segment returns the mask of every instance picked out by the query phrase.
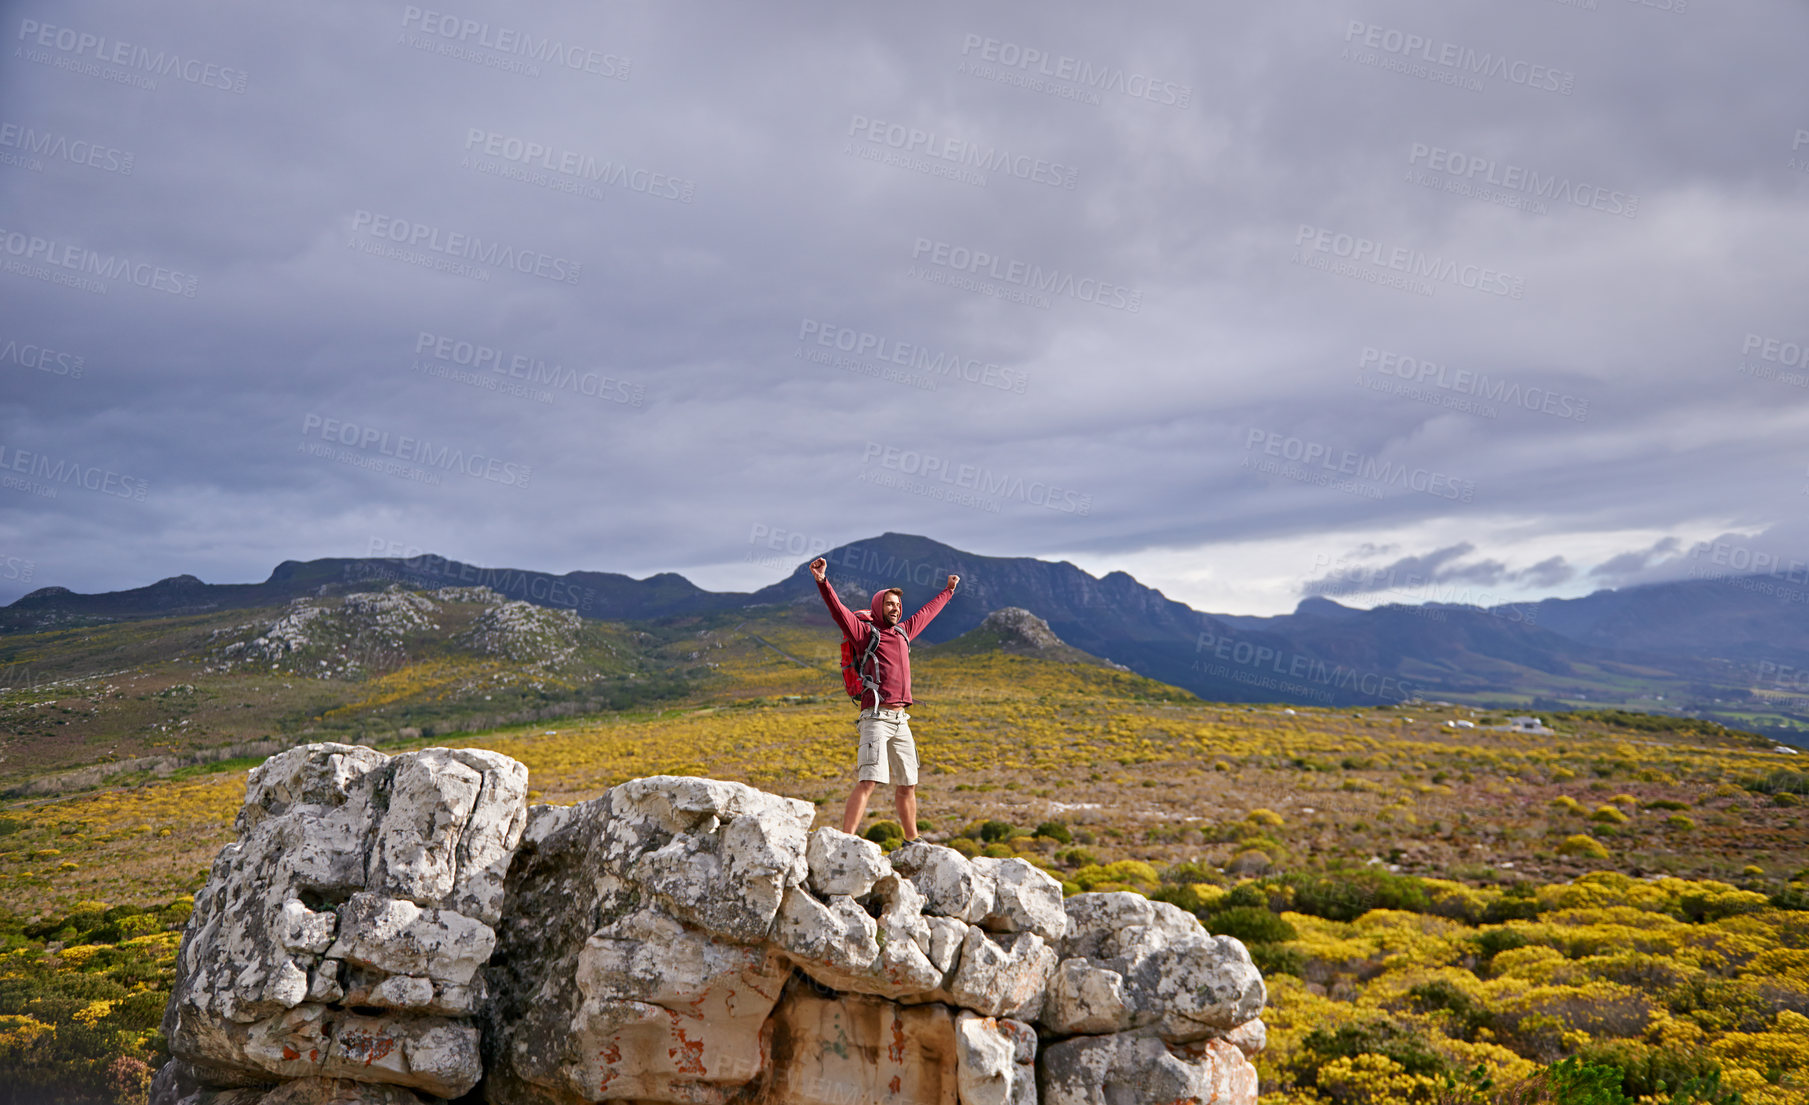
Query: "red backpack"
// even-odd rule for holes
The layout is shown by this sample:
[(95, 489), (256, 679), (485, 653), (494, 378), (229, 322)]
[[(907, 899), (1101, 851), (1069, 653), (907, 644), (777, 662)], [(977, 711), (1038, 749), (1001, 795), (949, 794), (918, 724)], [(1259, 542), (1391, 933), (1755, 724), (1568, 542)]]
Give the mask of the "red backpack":
[[(853, 641), (845, 634), (841, 643), (841, 668), (846, 693), (858, 704), (862, 704), (867, 690), (874, 692), (876, 707), (879, 703), (879, 688), (876, 671), (870, 678), (867, 673), (874, 665), (881, 634), (879, 627), (874, 627), (868, 642), (856, 661)], [(858, 619), (871, 624), (872, 619), (870, 611), (860, 610), (853, 615)]]

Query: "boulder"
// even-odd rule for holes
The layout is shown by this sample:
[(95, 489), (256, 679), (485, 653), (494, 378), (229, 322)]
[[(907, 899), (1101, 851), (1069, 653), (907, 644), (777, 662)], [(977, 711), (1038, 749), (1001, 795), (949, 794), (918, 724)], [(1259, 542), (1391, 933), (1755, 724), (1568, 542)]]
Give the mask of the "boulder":
[(153, 1080), (152, 1105), (421, 1105), (462, 1096), (496, 1105), (577, 1105), (581, 1103), (998, 1105), (1253, 1102), (1257, 1083), (1248, 1061), (1265, 1043), (1263, 983), (1239, 941), (1207, 933), (1190, 913), (1131, 894), (1086, 894), (1063, 900), (1056, 881), (1023, 859), (968, 859), (949, 848), (913, 842), (886, 856), (873, 843), (827, 828), (810, 831), (814, 807), (736, 783), (671, 775), (632, 780), (576, 807), (526, 806), (526, 769), (497, 753), (433, 748), (392, 757), (350, 745), (315, 744), (281, 753), (250, 773), (236, 839), (219, 852), (186, 930), (164, 1025), (174, 1057)]
[(1131, 1102), (1170, 1105), (1256, 1105), (1258, 1088), (1256, 1072), (1241, 1052), (1223, 1041), (1213, 1040), (1197, 1045), (1174, 1045), (1151, 1036), (1117, 1034), (1069, 1039), (1044, 1048), (1038, 1077), (1041, 1105), (1118, 1105)]
[[(391, 757), (367, 748), (322, 742), (281, 752), (250, 772), (236, 840), (221, 850), (197, 899), (177, 959), (176, 980), (163, 1025), (173, 1057), (196, 1093), (305, 1079), (323, 1086), (340, 1079), (407, 1087), (446, 1098), (465, 1094), (482, 1076), (477, 1026), (469, 1019), (484, 998), (480, 971), (494, 944), (503, 878), (525, 823), (527, 769), (510, 758), (477, 750), (427, 749)], [(158, 1085), (172, 1088), (180, 1081), (173, 1073)]]
[(869, 900), (880, 911), (877, 919), (851, 897), (836, 894), (823, 903), (800, 886), (787, 893), (771, 938), (810, 978), (832, 988), (894, 999), (927, 996), (942, 986), (950, 969), (931, 960), (932, 950), (952, 959), (947, 948), (936, 948), (936, 931), (921, 914), (921, 899), (909, 882), (890, 874), (876, 886)]
[(994, 891), (993, 905), (976, 923), (989, 930), (1000, 932), (1033, 932), (1052, 945), (1064, 938), (1068, 923), (1060, 881), (1021, 858), (999, 859), (978, 857), (971, 861), (978, 875), (992, 884)]
[(725, 1103), (765, 1068), (772, 1010), (793, 967), (776, 932), (828, 962), (862, 965), (865, 911), (830, 910), (805, 890), (807, 833), (815, 808), (731, 782), (663, 776), (627, 782), (591, 801), (569, 808), (533, 807), (509, 878), (507, 906), (485, 982), (493, 997), (486, 1011), (487, 1097), (492, 1102), (633, 1100)]
[(1238, 1026), (1225, 1034), (1221, 1039), (1235, 1047), (1248, 1058), (1253, 1058), (1266, 1048), (1266, 1026), (1262, 1020), (1257, 1019)]
[(1037, 1046), (1036, 1031), (1023, 1021), (983, 1016), (963, 1009), (956, 1016), (957, 1080), (961, 1105), (1037, 1105), (1035, 1062)]
[(988, 1016), (1034, 1021), (1044, 1005), (1046, 985), (1057, 964), (1057, 954), (1035, 933), (1027, 932), (994, 936), (971, 925), (962, 944), (953, 978), (946, 988), (952, 1003)]
[(990, 878), (980, 872), (965, 856), (951, 848), (918, 841), (897, 848), (888, 858), (893, 869), (908, 878), (924, 900), (924, 913), (932, 915), (949, 917), (968, 923), (976, 923), (993, 914), (996, 900), (996, 886)]
[(1063, 957), (1052, 976), (1038, 1022), (1057, 1035), (1095, 1034), (1146, 1029), (1170, 1042), (1180, 1043), (1218, 1036), (1258, 1017), (1267, 999), (1265, 986), (1244, 945), (1232, 937), (1208, 935), (1197, 919), (1174, 906), (1125, 892), (1077, 895), (1068, 900), (1069, 930), (1062, 942)]
[(814, 893), (826, 897), (837, 895), (861, 897), (867, 894), (880, 879), (892, 874), (892, 869), (878, 844), (829, 827), (821, 827), (810, 834), (806, 856), (809, 872), (809, 886)]

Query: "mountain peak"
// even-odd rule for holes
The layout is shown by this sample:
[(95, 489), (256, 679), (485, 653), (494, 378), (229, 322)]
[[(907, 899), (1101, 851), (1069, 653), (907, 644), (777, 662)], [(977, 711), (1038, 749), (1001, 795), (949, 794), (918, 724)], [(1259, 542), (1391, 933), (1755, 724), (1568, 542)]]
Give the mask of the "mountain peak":
[(1357, 609), (1345, 606), (1323, 596), (1315, 595), (1301, 599), (1294, 612), (1295, 616), (1341, 617), (1361, 613)]

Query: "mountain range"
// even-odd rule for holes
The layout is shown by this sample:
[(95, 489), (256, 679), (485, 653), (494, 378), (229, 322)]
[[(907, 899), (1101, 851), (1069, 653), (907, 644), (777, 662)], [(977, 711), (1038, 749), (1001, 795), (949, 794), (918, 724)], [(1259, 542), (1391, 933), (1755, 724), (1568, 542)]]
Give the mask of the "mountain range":
[[(1600, 591), (1584, 597), (1485, 607), (1436, 603), (1356, 609), (1323, 597), (1306, 597), (1291, 614), (1271, 617), (1220, 615), (1195, 610), (1117, 570), (1098, 578), (1068, 562), (973, 554), (921, 536), (889, 533), (826, 551), (830, 579), (851, 605), (865, 606), (872, 591), (895, 585), (905, 588), (907, 612), (941, 588), (949, 573), (963, 577), (955, 596), (922, 637), (927, 644), (943, 643), (978, 627), (992, 611), (1014, 606), (1040, 619), (1066, 645), (1213, 700), (1353, 706), (1427, 699), (1532, 711), (1611, 707), (1686, 714), (1800, 741), (1809, 729), (1809, 585), (1764, 574), (1701, 578)], [(820, 602), (805, 562), (783, 578), (754, 592), (712, 592), (668, 571), (637, 580), (619, 573), (480, 567), (430, 554), (408, 558), (332, 558), (281, 562), (261, 584), (210, 584), (185, 574), (126, 591), (80, 594), (61, 587), (43, 587), (0, 609), (0, 633), (9, 634), (232, 609), (279, 606), (298, 598), (380, 589), (395, 581), (413, 589), (480, 584), (513, 598), (612, 622), (646, 622)]]

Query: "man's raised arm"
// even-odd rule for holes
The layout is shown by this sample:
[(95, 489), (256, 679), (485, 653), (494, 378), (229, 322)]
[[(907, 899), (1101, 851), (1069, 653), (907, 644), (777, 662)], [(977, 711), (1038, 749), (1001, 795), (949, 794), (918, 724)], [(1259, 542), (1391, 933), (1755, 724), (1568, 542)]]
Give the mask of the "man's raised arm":
[(858, 620), (839, 598), (826, 580), (827, 561), (819, 557), (808, 566), (815, 579), (819, 591), (831, 615), (846, 636), (857, 645), (862, 641), (861, 630), (872, 631)]
[(952, 596), (959, 581), (959, 576), (951, 574), (944, 589), (901, 624), (901, 628), (908, 639), (914, 639), (943, 608)]

